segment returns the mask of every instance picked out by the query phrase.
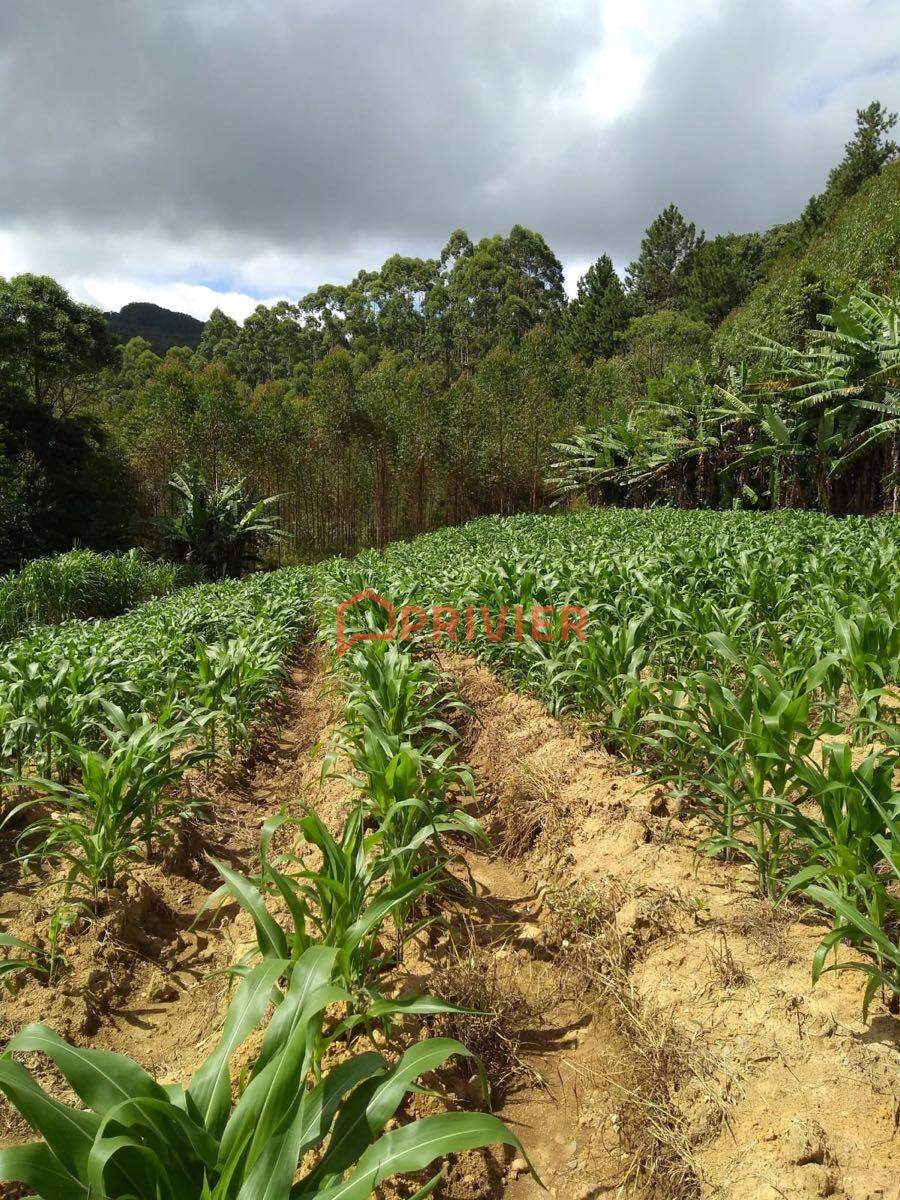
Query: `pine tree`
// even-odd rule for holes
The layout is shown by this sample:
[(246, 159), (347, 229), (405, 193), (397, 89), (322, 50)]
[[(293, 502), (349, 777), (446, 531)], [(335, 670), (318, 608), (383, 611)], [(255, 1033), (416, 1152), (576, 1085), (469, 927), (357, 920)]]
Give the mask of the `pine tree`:
[(696, 249), (704, 242), (704, 233), (697, 234), (695, 223), (687, 223), (675, 203), (668, 206), (649, 226), (642, 241), (640, 255), (627, 269), (626, 278), (631, 296), (644, 311), (653, 311), (678, 307), (682, 301), (683, 281)]
[(853, 138), (846, 144), (844, 159), (829, 175), (825, 193), (826, 206), (831, 210), (855, 193), (865, 180), (879, 173), (885, 164), (898, 153), (898, 145), (887, 136), (897, 123), (897, 114), (888, 112), (879, 101), (874, 101), (865, 108), (857, 110), (856, 120), (857, 126)]
[(569, 305), (566, 332), (566, 339), (569, 349), (588, 365), (598, 358), (609, 358), (615, 351), (617, 334), (626, 328), (629, 317), (629, 305), (621, 282), (608, 255), (603, 254), (578, 281), (576, 296)]

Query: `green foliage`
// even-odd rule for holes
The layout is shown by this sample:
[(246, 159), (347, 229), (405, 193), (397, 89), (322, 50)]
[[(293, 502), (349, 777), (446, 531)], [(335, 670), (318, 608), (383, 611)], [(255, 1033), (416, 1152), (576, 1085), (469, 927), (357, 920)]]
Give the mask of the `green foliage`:
[(727, 318), (717, 333), (716, 346), (731, 362), (750, 357), (763, 336), (800, 347), (804, 331), (814, 326), (816, 315), (823, 311), (822, 297), (825, 293), (842, 294), (861, 288), (887, 294), (894, 290), (900, 238), (894, 214), (900, 192), (900, 164), (890, 161), (879, 174), (864, 182), (858, 192), (841, 204), (805, 249), (791, 251), (775, 260), (744, 305)]
[(852, 139), (846, 144), (844, 159), (829, 175), (823, 201), (823, 216), (856, 193), (866, 180), (878, 174), (886, 164), (897, 155), (898, 145), (887, 136), (897, 123), (897, 114), (888, 112), (880, 102), (874, 101), (865, 108), (856, 111), (856, 130)]
[(454, 744), (458, 737), (447, 718), (463, 706), (449, 697), (433, 667), (390, 642), (373, 642), (345, 654), (344, 663), (349, 676), (345, 724), (337, 739), (337, 749), (350, 762), (349, 780), (359, 792), (361, 807), (377, 828), (381, 845), (389, 856), (393, 881), (400, 884), (411, 876), (420, 859), (419, 848), (428, 841), (456, 833), (481, 839), (480, 826), (465, 812), (451, 803), (453, 795), (473, 791), (471, 772), (455, 762)]
[(618, 336), (626, 327), (629, 317), (629, 308), (623, 287), (608, 255), (602, 255), (578, 281), (576, 296), (569, 305), (567, 317), (566, 340), (572, 352), (588, 365), (598, 358), (608, 358), (615, 352)]
[(483, 239), (473, 246), (464, 234), (452, 236), (442, 255), (445, 266), (453, 263), (428, 300), (430, 310), (443, 314), (439, 320), (440, 338), (451, 361), (465, 367), (506, 339), (518, 339), (537, 324), (557, 324), (564, 306), (563, 272), (561, 264), (540, 235), (516, 224), (507, 237), (497, 236)]
[[(887, 493), (874, 451), (846, 464), (845, 478), (828, 487), (802, 436), (782, 446), (770, 431), (791, 424), (770, 394), (766, 340), (802, 351), (834, 297), (894, 293), (898, 260), (893, 117), (877, 103), (861, 110), (843, 161), (797, 219), (757, 234), (727, 233), (709, 241), (671, 204), (651, 223), (623, 288), (607, 255), (599, 255), (567, 305), (560, 262), (538, 232), (521, 227), (476, 241), (457, 229), (436, 258), (391, 255), (378, 270), (360, 270), (348, 284), (323, 284), (299, 300), (259, 306), (241, 326), (219, 310), (211, 314), (195, 353), (176, 347), (161, 358), (139, 337), (109, 361), (93, 342), (93, 318), (50, 281), (26, 277), (8, 283), (0, 314), (0, 428), (0, 569), (78, 543), (104, 550), (130, 544), (141, 517), (167, 512), (167, 482), (191, 460), (209, 480), (242, 479), (253, 496), (278, 496), (276, 513), (298, 556), (351, 550), (485, 514), (539, 509), (553, 497), (544, 482), (561, 439), (597, 441), (626, 472), (590, 496), (614, 501), (752, 505), (817, 504), (839, 513), (877, 511)], [(686, 413), (680, 414), (668, 374), (697, 360), (709, 368), (706, 383), (730, 413), (729, 444), (709, 446), (706, 401), (698, 412), (697, 389), (685, 387)], [(749, 388), (735, 392), (731, 376), (747, 367)]]
[(690, 267), (684, 278), (683, 305), (689, 313), (714, 328), (735, 308), (743, 303), (757, 281), (763, 254), (763, 241), (758, 235), (732, 235), (718, 237), (700, 244), (693, 255)]
[(649, 226), (641, 243), (640, 254), (628, 267), (626, 277), (630, 297), (639, 308), (650, 312), (679, 307), (682, 302), (685, 278), (692, 266), (695, 253), (704, 241), (703, 233), (697, 234), (696, 226), (686, 221), (675, 203), (666, 207)]
[(645, 386), (648, 379), (662, 377), (670, 365), (681, 363), (691, 363), (706, 356), (712, 334), (710, 327), (703, 322), (677, 311), (663, 309), (654, 313), (634, 318), (628, 324), (620, 340), (626, 356), (627, 367), (636, 382)]
[[(46, 1200), (87, 1200), (91, 1196), (129, 1200), (367, 1200), (382, 1180), (423, 1170), (446, 1154), (498, 1143), (520, 1148), (516, 1138), (499, 1119), (485, 1113), (450, 1113), (424, 1118), (385, 1132), (417, 1078), (467, 1050), (451, 1038), (415, 1042), (392, 1067), (377, 1051), (350, 1054), (333, 1066), (325, 1057), (334, 1035), (326, 1023), (325, 1009), (349, 1002), (348, 994), (331, 983), (335, 951), (314, 946), (299, 960), (283, 993), (276, 986), (286, 963), (267, 959), (242, 981), (230, 1005), (220, 1041), (186, 1087), (160, 1085), (131, 1059), (106, 1051), (74, 1048), (45, 1025), (32, 1025), (14, 1037), (0, 1061), (0, 1088), (43, 1141), (0, 1151), (0, 1179), (23, 1183)], [(12, 1054), (41, 1052), (54, 1063), (85, 1107), (66, 1106), (48, 1095)], [(274, 1003), (275, 1008), (236, 1102), (232, 1097), (228, 1065)], [(387, 1001), (355, 1020), (376, 1019), (392, 1009)], [(423, 1197), (435, 1189), (440, 1174), (416, 1194)]]
[(190, 805), (173, 790), (185, 771), (208, 756), (202, 748), (182, 751), (175, 762), (172, 755), (194, 734), (194, 725), (184, 721), (166, 725), (156, 723), (144, 714), (129, 716), (108, 701), (104, 705), (110, 724), (102, 727), (103, 748), (89, 751), (74, 745), (67, 746), (67, 769), (75, 775), (75, 782), (33, 778), (15, 781), (28, 787), (29, 798), (10, 812), (7, 820), (39, 799), (47, 813), (28, 825), (18, 839), (19, 846), (27, 847), (23, 860), (61, 861), (68, 866), (64, 904), (73, 896), (95, 904), (102, 890), (112, 886), (129, 863), (142, 855), (147, 859), (174, 817), (187, 815)]
[(12, 813), (30, 810), (39, 796), (45, 809), (20, 838), (21, 852), (29, 859), (51, 858), (68, 863), (70, 887), (91, 901), (137, 858), (149, 854), (189, 810), (176, 784), (190, 764), (247, 745), (253, 725), (283, 680), (283, 658), (298, 639), (309, 617), (303, 571), (288, 570), (239, 582), (184, 589), (171, 598), (151, 602), (111, 621), (45, 626), (8, 645), (0, 664), (0, 767), (20, 787)]
[[(333, 770), (339, 754), (349, 759), (349, 780), (359, 793), (337, 837), (312, 810), (298, 820), (284, 813), (264, 826), (259, 877), (252, 880), (217, 862), (224, 883), (209, 903), (230, 895), (254, 917), (258, 955), (295, 962), (316, 941), (336, 951), (336, 979), (353, 994), (374, 994), (380, 973), (401, 959), (405, 942), (429, 920), (411, 920), (415, 908), (442, 885), (448, 854), (444, 839), (463, 836), (483, 840), (479, 824), (453, 802), (454, 794), (473, 788), (470, 772), (454, 762), (455, 733), (446, 716), (462, 706), (451, 698), (432, 667), (387, 642), (367, 643), (342, 661), (347, 688), (346, 719), (324, 771)], [(301, 838), (291, 851), (272, 861), (271, 840), (278, 829), (298, 826)], [(285, 928), (271, 916), (265, 904), (269, 895), (283, 901), (291, 923)]]
[(611, 499), (626, 495), (639, 501), (665, 496), (680, 505), (708, 506), (726, 501), (814, 507), (829, 511), (870, 511), (880, 505), (900, 513), (900, 399), (896, 388), (900, 366), (900, 311), (895, 300), (863, 291), (828, 299), (830, 311), (819, 316), (818, 328), (809, 330), (802, 349), (768, 340), (760, 343), (766, 374), (729, 369), (717, 378), (707, 367), (653, 360), (676, 345), (675, 327), (680, 323), (682, 345), (690, 346), (691, 322), (679, 314), (661, 313), (631, 321), (626, 336), (634, 362), (650, 361), (656, 369), (645, 379), (646, 401), (594, 430), (556, 444), (559, 456), (549, 480), (559, 500), (578, 495)]
[(170, 593), (187, 581), (185, 572), (173, 564), (148, 560), (135, 550), (121, 555), (101, 555), (85, 550), (77, 550), (61, 556), (33, 560), (20, 571), (0, 578), (0, 638), (7, 639), (20, 633), (28, 626), (67, 620), (115, 616), (147, 600)]
[(83, 413), (60, 415), (47, 403), (34, 400), (24, 386), (5, 380), (0, 369), (0, 570), (17, 569), (26, 558), (67, 551), (77, 544), (103, 551), (117, 549), (126, 543), (134, 523), (132, 478), (119, 447), (94, 416)]
[(257, 500), (248, 494), (244, 479), (208, 485), (196, 464), (185, 472), (175, 474), (169, 482), (177, 504), (176, 515), (160, 520), (160, 536), (170, 553), (189, 564), (199, 566), (215, 578), (238, 576), (250, 565), (259, 561), (258, 550), (284, 536), (270, 510), (279, 497), (270, 497)]
[[(896, 785), (900, 743), (892, 707), (884, 701), (900, 684), (900, 615), (895, 584), (900, 528), (894, 518), (834, 520), (811, 511), (771, 513), (603, 509), (559, 516), (484, 520), (361, 556), (354, 564), (323, 563), (317, 584), (326, 596), (355, 594), (364, 584), (403, 603), (485, 605), (492, 614), (548, 603), (584, 605), (588, 614), (585, 640), (490, 639), (479, 627), (465, 648), (540, 696), (556, 713), (577, 715), (592, 726), (608, 750), (628, 755), (683, 796), (709, 825), (708, 853), (747, 860), (755, 869), (761, 891), (774, 898), (802, 892), (835, 920), (814, 963), (815, 974), (837, 967), (827, 957), (848, 940), (859, 953), (840, 968), (865, 970), (870, 986), (865, 1005), (880, 985), (900, 995), (896, 883), (900, 862), (900, 793)], [(848, 741), (870, 747), (862, 761), (831, 740), (847, 726)], [(383, 726), (361, 708), (360, 723), (379, 742)]]
[(60, 404), (66, 399), (81, 375), (110, 363), (112, 352), (103, 315), (98, 310), (75, 302), (58, 283), (49, 277), (24, 274), (8, 280), (0, 280), (0, 365), (4, 379), (15, 379), (30, 390), (31, 398), (39, 404)]
[(774, 374), (783, 387), (773, 395), (768, 424), (774, 441), (789, 449), (796, 461), (811, 460), (812, 481), (805, 486), (819, 490), (815, 498), (826, 508), (831, 508), (830, 477), (843, 475), (858, 459), (872, 458), (872, 451), (889, 443), (892, 453), (887, 472), (882, 464), (878, 476), (887, 475), (895, 513), (900, 510), (900, 477), (892, 479), (900, 470), (900, 396), (896, 390), (900, 379), (900, 304), (895, 300), (863, 292), (833, 299), (829, 313), (820, 318), (822, 328), (810, 332), (804, 350), (769, 342), (766, 349)]
[(22, 972), (27, 972), (50, 977), (52, 970), (46, 952), (41, 948), (26, 942), (12, 935), (0, 931), (0, 950), (6, 950), (11, 952), (0, 959), (0, 984), (7, 986), (12, 982), (11, 977)]
[[(263, 834), (260, 877), (251, 881), (220, 862), (215, 864), (225, 883), (207, 903), (213, 903), (228, 894), (254, 917), (259, 955), (284, 959), (293, 966), (309, 946), (319, 943), (336, 950), (335, 979), (352, 994), (374, 994), (379, 975), (401, 958), (403, 945), (422, 925), (407, 926), (405, 918), (414, 903), (436, 890), (438, 867), (419, 869), (419, 845), (404, 846), (389, 854), (383, 850), (380, 830), (366, 833), (364, 808), (360, 804), (350, 810), (339, 837), (333, 836), (319, 816), (311, 811), (298, 821), (302, 839), (292, 851), (273, 863), (267, 854), (271, 835), (289, 819), (284, 817), (268, 822)], [(291, 922), (287, 929), (273, 919), (266, 909), (267, 895), (283, 901)], [(392, 865), (405, 853), (417, 869), (395, 880)], [(388, 950), (383, 936), (389, 922), (393, 927), (395, 952)], [(313, 871), (308, 865), (308, 851), (318, 850), (322, 864)]]

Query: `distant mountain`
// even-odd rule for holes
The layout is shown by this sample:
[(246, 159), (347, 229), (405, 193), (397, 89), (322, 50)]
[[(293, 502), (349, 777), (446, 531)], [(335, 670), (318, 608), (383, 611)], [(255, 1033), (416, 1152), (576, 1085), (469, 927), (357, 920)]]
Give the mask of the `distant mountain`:
[(196, 350), (204, 327), (203, 322), (187, 314), (172, 311), (152, 303), (135, 302), (127, 304), (117, 313), (105, 312), (108, 329), (115, 339), (124, 343), (135, 337), (144, 337), (156, 353), (162, 355), (174, 346), (186, 346)]

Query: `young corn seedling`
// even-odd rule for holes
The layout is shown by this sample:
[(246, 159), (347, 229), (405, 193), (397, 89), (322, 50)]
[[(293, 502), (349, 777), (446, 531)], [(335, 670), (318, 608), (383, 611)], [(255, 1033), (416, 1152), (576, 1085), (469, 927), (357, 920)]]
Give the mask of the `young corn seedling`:
[[(158, 716), (170, 709), (175, 700), (187, 711), (197, 699), (199, 717), (212, 712), (225, 724), (225, 741), (242, 742), (254, 706), (278, 685), (277, 663), (299, 637), (307, 621), (308, 601), (305, 570), (293, 568), (233, 583), (185, 589), (168, 599), (151, 602), (124, 616), (103, 622), (74, 622), (38, 629), (11, 645), (0, 661), (1, 764), (19, 778), (28, 773), (69, 782), (76, 767), (68, 758), (69, 745), (96, 749), (102, 737), (96, 722), (103, 719), (102, 701), (114, 702), (126, 711), (142, 710)], [(200, 704), (196, 647), (198, 643), (227, 647), (232, 640), (246, 642), (246, 668), (242, 667), (235, 687), (222, 689), (230, 696), (224, 718), (217, 703)], [(263, 669), (267, 678), (262, 681), (256, 673)]]
[[(106, 1051), (74, 1048), (44, 1025), (30, 1026), (11, 1041), (0, 1061), (0, 1089), (43, 1141), (0, 1151), (0, 1179), (21, 1183), (46, 1200), (309, 1200), (367, 1200), (383, 1180), (428, 1168), (446, 1154), (497, 1144), (521, 1150), (517, 1137), (497, 1118), (487, 1113), (453, 1112), (425, 1118), (385, 1131), (418, 1078), (468, 1050), (453, 1039), (429, 1039), (413, 1044), (392, 1067), (377, 1051), (346, 1055), (334, 1066), (325, 1057), (330, 1042), (361, 1016), (328, 1030), (325, 1012), (350, 1001), (347, 993), (331, 983), (336, 951), (314, 946), (299, 959), (284, 994), (275, 986), (287, 963), (265, 960), (243, 979), (230, 1005), (221, 1040), (187, 1086), (162, 1086), (131, 1059)], [(14, 1053), (41, 1053), (53, 1062), (85, 1107), (79, 1109), (54, 1100), (13, 1057)], [(233, 1101), (229, 1069), (233, 1055), (259, 1025), (273, 1001), (275, 1007), (239, 1097)], [(373, 1021), (388, 1011), (446, 1012), (451, 1006), (424, 999), (376, 1004), (365, 1018)], [(441, 1171), (415, 1193), (420, 1199), (436, 1190)]]
[[(808, 883), (825, 881), (846, 898), (863, 903), (871, 877), (877, 873), (884, 860), (884, 842), (900, 824), (900, 791), (895, 790), (893, 782), (899, 760), (896, 752), (875, 751), (854, 767), (852, 747), (842, 743), (823, 745), (821, 764), (809, 759), (798, 762), (796, 773), (797, 786), (803, 790), (798, 799), (814, 801), (819, 815), (810, 812), (808, 805), (794, 805), (783, 812), (782, 819), (792, 838), (795, 851), (804, 864), (785, 885), (784, 894), (804, 889)], [(879, 924), (884, 918), (885, 913), (877, 907), (867, 914)]]
[(4, 985), (9, 986), (13, 981), (13, 976), (21, 972), (27, 972), (48, 977), (52, 976), (52, 964), (46, 951), (41, 948), (20, 939), (11, 934), (0, 932), (0, 949), (11, 951), (6, 956), (0, 959), (0, 986)]
[(835, 623), (836, 656), (842, 667), (857, 710), (856, 731), (861, 740), (867, 740), (878, 724), (881, 714), (881, 704), (888, 684), (897, 678), (900, 667), (900, 623), (887, 614), (864, 610), (849, 616), (836, 615)]
[(429, 662), (417, 659), (393, 643), (378, 642), (369, 644), (351, 654), (346, 664), (347, 671), (346, 724), (355, 735), (360, 729), (368, 729), (390, 758), (402, 744), (411, 743), (421, 747), (439, 739), (456, 740), (456, 732), (448, 720), (450, 715), (465, 709), (461, 701), (451, 698), (441, 686), (438, 674)]
[[(820, 814), (817, 818), (799, 807), (783, 814), (803, 865), (786, 884), (784, 894), (802, 892), (832, 913), (835, 926), (823, 940), (814, 958), (813, 975), (816, 981), (825, 971), (850, 969), (865, 972), (869, 977), (863, 1003), (865, 1017), (878, 986), (889, 989), (892, 1012), (900, 1005), (900, 903), (896, 885), (900, 880), (900, 792), (893, 786), (899, 758), (895, 752), (874, 752), (854, 767), (849, 745), (825, 745), (822, 766), (812, 762), (804, 763), (798, 774), (808, 796), (816, 801)], [(830, 951), (845, 942), (863, 955), (863, 960), (826, 964)]]
[[(47, 814), (30, 823), (20, 835), (18, 844), (26, 846), (24, 860), (61, 861), (68, 864), (67, 887), (94, 904), (103, 890), (111, 886), (125, 868), (142, 854), (147, 858), (172, 818), (186, 815), (188, 805), (172, 791), (187, 769), (208, 756), (205, 749), (187, 750), (173, 761), (173, 752), (191, 735), (193, 727), (185, 721), (161, 728), (143, 714), (131, 717), (109, 704), (106, 713), (113, 723), (105, 729), (106, 743), (101, 750), (82, 750), (73, 745), (69, 752), (77, 770), (76, 782), (68, 784), (41, 778), (22, 780), (47, 807)], [(14, 808), (9, 816), (32, 805), (31, 799)]]
[[(900, 903), (895, 890), (889, 890), (881, 878), (873, 875), (857, 882), (856, 893), (866, 889), (871, 895), (863, 908), (828, 883), (808, 884), (804, 890), (807, 896), (833, 915), (834, 927), (822, 940), (814, 956), (812, 974), (815, 983), (827, 972), (848, 970), (863, 973), (868, 977), (862, 1003), (863, 1019), (867, 1019), (872, 1000), (880, 987), (887, 991), (889, 1010), (896, 1015), (900, 1011)], [(844, 942), (862, 958), (828, 963), (829, 954)], [(895, 853), (892, 863), (894, 889), (900, 880), (900, 856)], [(879, 922), (868, 916), (867, 909), (877, 909), (883, 914)]]
[(251, 631), (246, 637), (228, 639), (226, 643), (196, 643), (196, 678), (189, 686), (185, 705), (192, 718), (203, 732), (212, 758), (222, 751), (233, 757), (239, 748), (246, 748), (250, 743), (253, 720), (264, 700), (270, 696), (282, 677), (279, 640), (263, 631), (255, 634)]
[(796, 670), (785, 678), (758, 663), (746, 678), (740, 690), (729, 688), (721, 679), (700, 671), (670, 686), (668, 705), (652, 715), (660, 748), (673, 747), (679, 763), (678, 780), (695, 779), (710, 797), (704, 808), (716, 831), (706, 844), (709, 854), (725, 852), (749, 859), (757, 869), (761, 891), (775, 896), (778, 880), (785, 868), (784, 826), (780, 814), (797, 789), (797, 764), (811, 748), (815, 737), (808, 724), (812, 688), (809, 673)]
[(324, 772), (332, 770), (340, 754), (347, 757), (351, 770), (345, 777), (357, 789), (369, 825), (379, 833), (383, 847), (391, 856), (392, 877), (396, 885), (421, 865), (422, 847), (431, 842), (430, 852), (440, 854), (440, 837), (446, 833), (482, 838), (480, 827), (467, 813), (452, 804), (451, 796), (461, 791), (473, 794), (474, 786), (470, 770), (454, 761), (456, 733), (445, 717), (451, 711), (464, 707), (441, 688), (438, 676), (430, 664), (414, 660), (410, 654), (385, 643), (374, 643), (350, 657), (346, 725), (336, 738), (336, 749), (326, 760)]
[(649, 659), (649, 649), (646, 644), (648, 619), (646, 614), (621, 624), (605, 624), (602, 615), (593, 618), (591, 635), (583, 642), (575, 640), (529, 644), (532, 655), (546, 661), (543, 686), (535, 689), (550, 697), (550, 709), (559, 715), (574, 711), (589, 719), (606, 748), (612, 752), (636, 753), (643, 742), (641, 727), (653, 701), (655, 685), (645, 672)]
[[(383, 853), (379, 833), (365, 834), (363, 809), (358, 804), (350, 811), (340, 837), (336, 839), (313, 811), (298, 820), (284, 816), (266, 822), (261, 847), (261, 875), (252, 881), (219, 862), (214, 863), (225, 882), (204, 907), (230, 896), (252, 915), (256, 931), (258, 955), (286, 960), (292, 965), (315, 943), (335, 948), (335, 979), (353, 995), (374, 995), (378, 976), (401, 959), (404, 944), (422, 927), (422, 921), (411, 928), (406, 919), (416, 901), (437, 888), (438, 868), (411, 873), (394, 883), (392, 868), (398, 852)], [(267, 854), (273, 833), (289, 822), (299, 824), (302, 843), (274, 865)], [(283, 900), (290, 924), (285, 928), (269, 912), (265, 901), (269, 895)], [(304, 848), (318, 851), (321, 862), (317, 869), (310, 869)], [(388, 925), (393, 933), (393, 953), (384, 944)], [(417, 847), (407, 847), (410, 854), (416, 854)]]
[(31, 661), (26, 650), (8, 658), (4, 666), (7, 683), (4, 693), (4, 705), (10, 722), (8, 734), (12, 754), (19, 774), (23, 773), (30, 761), (43, 776), (55, 775), (63, 781), (70, 779), (75, 767), (70, 752), (71, 745), (87, 741), (109, 693), (91, 659), (64, 658), (54, 664), (50, 673), (46, 672), (39, 661)]

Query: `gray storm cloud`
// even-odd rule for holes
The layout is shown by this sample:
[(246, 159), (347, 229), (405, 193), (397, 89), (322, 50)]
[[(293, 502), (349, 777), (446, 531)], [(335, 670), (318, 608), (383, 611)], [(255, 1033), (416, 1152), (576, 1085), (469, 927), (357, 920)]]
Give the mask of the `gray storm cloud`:
[(389, 251), (435, 253), (450, 230), (461, 225), (477, 236), (522, 222), (540, 229), (565, 261), (584, 262), (607, 250), (621, 263), (634, 254), (647, 221), (671, 199), (708, 231), (759, 228), (794, 215), (839, 156), (856, 108), (875, 96), (900, 106), (900, 6), (890, 0), (728, 2), (685, 8), (686, 18), (668, 44), (652, 48), (637, 99), (613, 120), (601, 120), (583, 99), (583, 81), (603, 46), (612, 3), (582, 0), (251, 0), (184, 3), (171, 0), (5, 0), (0, 9), (0, 230), (30, 266), (76, 280), (84, 274), (209, 278), (263, 290), (310, 286)]

